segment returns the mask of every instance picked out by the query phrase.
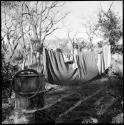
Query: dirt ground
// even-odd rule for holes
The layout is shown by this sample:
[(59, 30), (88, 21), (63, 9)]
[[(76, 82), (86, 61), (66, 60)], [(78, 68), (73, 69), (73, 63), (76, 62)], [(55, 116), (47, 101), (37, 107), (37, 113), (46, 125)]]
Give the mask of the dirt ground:
[[(45, 106), (49, 107), (35, 112), (35, 123), (86, 123), (111, 123), (113, 120), (116, 124), (118, 122), (112, 119), (118, 116), (116, 115), (123, 113), (123, 107), (121, 103), (122, 99), (120, 95), (122, 94), (121, 91), (124, 91), (123, 90), (123, 86), (119, 92), (117, 87), (112, 87), (115, 85), (120, 83), (118, 82), (123, 82), (116, 79), (109, 79), (105, 77), (104, 77), (85, 84), (81, 83), (83, 84), (76, 86), (77, 85), (69, 86), (60, 86), (56, 85), (46, 84), (47, 88), (48, 89), (52, 88), (54, 89), (46, 94), (45, 95)], [(12, 112), (14, 111), (14, 107), (13, 109), (11, 105), (9, 105), (8, 108), (4, 108), (8, 106), (3, 106), (2, 111), (2, 118), (3, 124), (12, 123), (13, 123), (14, 116)], [(121, 120), (123, 118), (122, 114), (121, 116)], [(123, 122), (122, 120), (119, 122)]]

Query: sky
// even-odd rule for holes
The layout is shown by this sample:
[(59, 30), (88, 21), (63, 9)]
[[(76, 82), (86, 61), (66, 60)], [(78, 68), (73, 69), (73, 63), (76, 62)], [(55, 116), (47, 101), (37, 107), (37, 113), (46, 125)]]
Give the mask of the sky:
[[(88, 24), (88, 21), (86, 20), (90, 20), (92, 22), (96, 22), (97, 18), (97, 15), (101, 7), (102, 7), (103, 10), (107, 11), (110, 6), (111, 3), (113, 2), (112, 10), (116, 13), (117, 13), (121, 20), (123, 19), (123, 14), (122, 9), (123, 11), (122, 4), (123, 4), (122, 1), (66, 1), (62, 12), (70, 12), (68, 16), (63, 20), (61, 22), (59, 25), (61, 27), (63, 27), (61, 29), (57, 30), (53, 33), (46, 39), (51, 42), (47, 42), (45, 43), (49, 43), (47, 44), (52, 43), (53, 46), (57, 45), (56, 41), (55, 41), (56, 39), (58, 43), (58, 39), (68, 39), (68, 32), (70, 32), (70, 36), (72, 37), (76, 34), (77, 34), (76, 37), (83, 37), (83, 39), (87, 41), (87, 36), (85, 32), (85, 29), (82, 24)], [(93, 43), (96, 43), (102, 39), (98, 37), (95, 37), (93, 41)], [(33, 5), (34, 5), (33, 1), (32, 4)], [(50, 41), (51, 39), (52, 41), (52, 42)], [(54, 40), (55, 42), (55, 43), (53, 42)]]
[(71, 13), (62, 21), (60, 25), (61, 25), (62, 29), (55, 31), (48, 39), (65, 38), (67, 38), (67, 33), (70, 32), (70, 34), (73, 38), (73, 35), (77, 33), (77, 37), (82, 37), (82, 36), (87, 39), (87, 37), (85, 33), (85, 29), (82, 24), (85, 23), (87, 23), (87, 19), (88, 20), (95, 22), (96, 22), (97, 17), (96, 19), (97, 14), (100, 9), (101, 6), (102, 8), (102, 9), (106, 11), (109, 7), (112, 2), (113, 2), (112, 10), (116, 13), (117, 13), (120, 18), (123, 19), (122, 12), (123, 14), (122, 9), (123, 11), (122, 4), (123, 4), (122, 1), (66, 1), (66, 4), (63, 9), (65, 12), (68, 11)]

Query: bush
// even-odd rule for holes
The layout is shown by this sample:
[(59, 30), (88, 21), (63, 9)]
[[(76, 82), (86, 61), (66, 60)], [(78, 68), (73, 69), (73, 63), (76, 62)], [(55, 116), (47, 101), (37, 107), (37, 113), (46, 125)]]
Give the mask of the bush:
[(18, 66), (15, 66), (11, 65), (8, 61), (7, 63), (4, 57), (4, 53), (2, 53), (2, 68), (1, 72), (2, 78), (2, 97), (6, 98), (4, 97), (8, 98), (8, 97), (10, 93), (9, 93), (11, 89), (11, 81), (13, 76), (18, 70)]
[(113, 45), (111, 49), (111, 53), (114, 54), (116, 53), (123, 54), (123, 45)]

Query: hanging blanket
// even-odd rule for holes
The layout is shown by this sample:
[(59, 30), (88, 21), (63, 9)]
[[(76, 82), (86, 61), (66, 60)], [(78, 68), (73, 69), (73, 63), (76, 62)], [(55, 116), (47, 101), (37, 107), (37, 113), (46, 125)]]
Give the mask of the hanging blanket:
[(99, 72), (99, 76), (100, 75), (105, 71), (105, 66), (103, 53), (99, 53), (101, 54), (98, 54), (98, 59), (97, 64)]
[(103, 47), (103, 53), (105, 66), (105, 70), (110, 67), (111, 63), (111, 46), (110, 45), (106, 45), (104, 46)]
[(80, 80), (85, 82), (86, 81), (90, 80), (97, 76), (99, 72), (98, 69), (97, 65), (97, 61), (95, 52), (91, 51), (93, 52), (81, 53), (80, 52), (79, 56), (77, 56), (78, 58), (77, 62), (80, 73), (79, 72)]
[(102, 51), (103, 52), (98, 54), (98, 58), (97, 65), (99, 70), (99, 74), (105, 73), (103, 72), (111, 66), (111, 46), (109, 45), (105, 45), (104, 47), (103, 45)]
[(44, 49), (44, 54), (43, 58), (44, 62), (44, 73), (46, 77), (48, 80), (48, 82), (58, 84), (66, 84), (73, 83), (82, 82), (82, 83), (87, 81), (90, 80), (98, 75), (97, 61), (95, 57), (95, 53), (93, 52), (84, 53), (80, 53), (80, 54), (76, 56), (76, 60), (78, 67), (77, 69), (73, 68), (73, 64), (67, 63), (64, 62), (63, 54), (58, 52), (55, 52), (50, 50)]

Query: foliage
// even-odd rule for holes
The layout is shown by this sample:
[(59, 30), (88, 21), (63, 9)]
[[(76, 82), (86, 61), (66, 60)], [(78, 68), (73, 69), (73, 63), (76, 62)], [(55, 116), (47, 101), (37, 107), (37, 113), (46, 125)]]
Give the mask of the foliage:
[(101, 48), (103, 46), (104, 42), (102, 41), (100, 41), (97, 43), (99, 48)]
[(115, 53), (123, 54), (123, 45), (115, 45), (113, 46), (112, 47), (112, 51), (113, 55)]
[(17, 52), (13, 59), (13, 63), (15, 63), (19, 61), (22, 61), (23, 59), (23, 53), (21, 51), (17, 51)]
[(80, 51), (84, 48), (85, 48), (89, 45), (84, 41), (80, 41), (82, 42), (73, 42), (73, 47), (74, 49), (78, 49)]
[(18, 7), (21, 1), (1, 1), (1, 5), (2, 7), (12, 9)]
[(98, 24), (97, 24), (99, 28), (99, 30), (103, 33), (103, 37), (108, 40), (110, 44), (112, 47), (112, 52), (113, 54), (116, 50), (115, 44), (117, 43), (122, 36), (123, 33), (122, 30), (121, 22), (119, 21), (121, 21), (119, 17), (113, 12), (111, 8), (108, 8), (110, 9), (106, 12), (102, 10), (99, 12), (98, 17)]
[(9, 63), (11, 62), (6, 62), (3, 51), (1, 54), (2, 56), (2, 68), (1, 66), (2, 70), (1, 68), (2, 83), (2, 91), (3, 91), (11, 87), (11, 81), (13, 77), (14, 74), (19, 70), (18, 66), (14, 66)]
[[(68, 46), (69, 41), (66, 39), (59, 39), (57, 40), (58, 46), (57, 51), (62, 52), (69, 54), (70, 54), (71, 51)], [(59, 40), (59, 44), (58, 42)]]
[(58, 48), (57, 47), (56, 51), (62, 53), (62, 49)]

